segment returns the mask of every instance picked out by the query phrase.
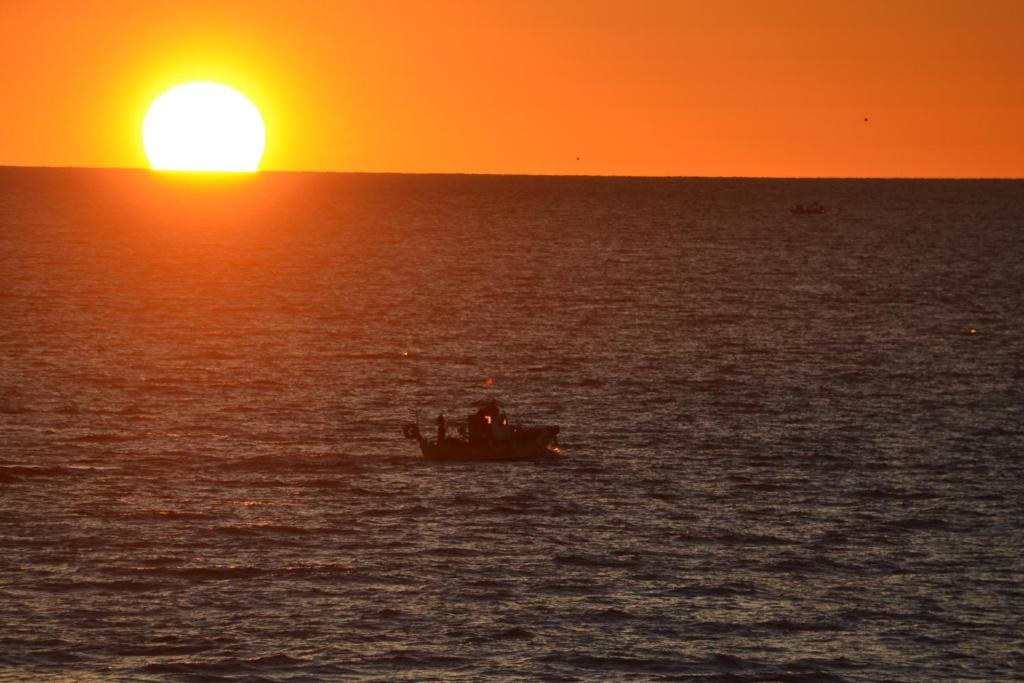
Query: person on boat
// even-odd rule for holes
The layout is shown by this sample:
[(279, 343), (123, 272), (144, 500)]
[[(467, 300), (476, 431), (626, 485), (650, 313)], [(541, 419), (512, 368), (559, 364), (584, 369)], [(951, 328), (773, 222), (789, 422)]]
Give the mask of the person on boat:
[(479, 407), (475, 414), (471, 415), (469, 421), (470, 442), (478, 446), (487, 447), (491, 445), (495, 435), (494, 429), (500, 413), (500, 408), (495, 398)]
[(440, 447), (446, 440), (447, 422), (446, 418), (442, 412), (436, 419), (437, 429), (437, 443)]
[(512, 431), (507, 416), (504, 412), (501, 412), (492, 427), (492, 431), (495, 441), (501, 443), (505, 443), (511, 441)]
[(468, 437), (470, 445), (479, 445), (485, 442), (486, 438), (485, 434), (487, 427), (486, 423), (479, 410), (477, 413), (470, 415), (467, 420), (468, 426)]
[(490, 401), (480, 408), (479, 413), (490, 424), (494, 424), (501, 412), (497, 400), (492, 398)]

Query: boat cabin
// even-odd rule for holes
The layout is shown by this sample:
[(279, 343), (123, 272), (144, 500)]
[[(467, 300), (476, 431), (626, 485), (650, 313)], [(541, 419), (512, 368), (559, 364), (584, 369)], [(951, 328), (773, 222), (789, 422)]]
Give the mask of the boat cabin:
[(480, 407), (475, 413), (467, 416), (468, 434), (468, 440), (471, 445), (484, 445), (509, 441), (512, 437), (512, 428), (504, 411), (501, 410), (497, 401), (493, 399)]

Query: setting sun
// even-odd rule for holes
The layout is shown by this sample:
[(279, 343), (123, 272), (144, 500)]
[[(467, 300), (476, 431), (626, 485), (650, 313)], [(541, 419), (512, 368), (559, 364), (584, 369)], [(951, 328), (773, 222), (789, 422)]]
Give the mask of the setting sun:
[(261, 113), (244, 95), (229, 87), (209, 82), (195, 82), (173, 88), (154, 100), (147, 113), (143, 125), (143, 143), (147, 157), (153, 170), (236, 172), (249, 172), (257, 170), (264, 151), (266, 135)]

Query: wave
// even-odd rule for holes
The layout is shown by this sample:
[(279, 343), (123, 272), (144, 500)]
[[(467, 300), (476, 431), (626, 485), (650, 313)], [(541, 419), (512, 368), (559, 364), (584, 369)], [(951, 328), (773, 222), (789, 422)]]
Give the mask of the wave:
[(472, 664), (475, 660), (454, 655), (441, 655), (428, 653), (409, 649), (411, 650), (393, 650), (371, 658), (377, 663), (392, 666), (410, 667), (431, 666), (444, 667), (454, 669)]
[(247, 480), (239, 478), (234, 480), (224, 479), (215, 481), (216, 485), (226, 488), (232, 487), (249, 488), (264, 488), (271, 489), (291, 487), (295, 486), (295, 483), (280, 479), (263, 479)]
[(97, 443), (101, 444), (110, 443), (122, 443), (139, 440), (140, 436), (132, 436), (109, 434), (87, 434), (81, 436), (69, 438), (68, 441), (78, 443)]
[(758, 622), (747, 627), (758, 628), (785, 633), (814, 632), (821, 632), (826, 633), (844, 631), (848, 630), (848, 625), (841, 622), (820, 622), (816, 621), (806, 622), (795, 621), (787, 619), (778, 619)]
[(250, 578), (266, 574), (268, 570), (253, 566), (229, 566), (207, 567), (181, 566), (174, 567), (168, 566), (161, 566), (157, 567), (137, 567), (131, 570), (131, 573), (141, 576), (162, 576), (172, 578), (183, 578), (199, 580), (226, 580), (242, 578)]
[(853, 566), (834, 561), (824, 557), (817, 557), (813, 558), (790, 558), (771, 563), (763, 567), (764, 571), (773, 572), (798, 573), (819, 573), (829, 571), (849, 572), (856, 570)]
[(167, 589), (167, 585), (151, 582), (127, 580), (103, 581), (87, 580), (85, 581), (63, 581), (41, 582), (37, 584), (39, 589), (47, 592), (62, 593), (85, 591), (124, 593), (152, 592)]
[(192, 520), (205, 519), (209, 517), (207, 513), (196, 511), (190, 511), (168, 510), (158, 509), (160, 510), (146, 510), (129, 512), (124, 514), (123, 517), (142, 519), (175, 520)]
[(419, 554), (424, 555), (442, 557), (476, 557), (482, 554), (480, 550), (476, 549), (459, 548), (455, 547), (436, 547), (426, 549), (419, 551)]
[(309, 529), (292, 525), (276, 524), (254, 524), (250, 525), (225, 525), (214, 529), (215, 532), (236, 536), (253, 536), (267, 534), (302, 535), (306, 535), (314, 533), (315, 529)]
[(742, 678), (743, 683), (760, 683), (764, 681), (783, 683), (846, 683), (847, 679), (827, 671), (816, 669), (805, 671), (786, 671), (774, 673), (765, 673), (755, 674)]
[(539, 511), (523, 507), (514, 507), (503, 505), (497, 505), (487, 510), (487, 512), (502, 515), (510, 515), (531, 514)]
[(464, 637), (464, 642), (472, 644), (482, 644), (506, 641), (527, 641), (535, 639), (537, 636), (534, 632), (524, 628), (518, 627), (512, 627), (505, 629), (499, 630), (488, 633), (473, 633)]
[(498, 641), (509, 640), (530, 640), (536, 637), (535, 633), (527, 629), (519, 627), (512, 627), (507, 629), (501, 630), (493, 633), (488, 636), (490, 640)]
[(365, 511), (360, 513), (368, 517), (401, 517), (423, 515), (432, 511), (428, 508), (418, 504), (410, 507), (382, 508), (377, 508)]
[(468, 494), (458, 494), (452, 498), (449, 502), (450, 505), (463, 506), (470, 506), (477, 505), (484, 502)]
[(318, 577), (323, 576), (332, 577), (353, 575), (355, 571), (352, 567), (345, 565), (329, 563), (327, 564), (309, 565), (303, 564), (286, 566), (279, 569), (276, 573), (283, 576), (290, 577)]
[(691, 597), (756, 597), (763, 594), (763, 590), (753, 583), (740, 581), (711, 585), (674, 586), (664, 591), (669, 594)]
[(627, 621), (632, 621), (638, 618), (634, 615), (625, 611), (613, 608), (609, 608), (598, 612), (587, 615), (586, 620), (598, 623), (615, 623)]
[(708, 664), (715, 667), (736, 668), (748, 665), (750, 662), (734, 655), (722, 653), (716, 653), (706, 660)]
[(328, 479), (319, 478), (315, 479), (305, 480), (301, 482), (301, 486), (308, 488), (332, 489), (341, 488), (345, 488), (349, 486), (349, 481), (346, 479)]
[(126, 644), (118, 646), (112, 650), (112, 654), (119, 657), (134, 657), (180, 655), (195, 655), (212, 649), (216, 645), (204, 640), (199, 640), (197, 642), (183, 643)]
[[(181, 558), (177, 556), (161, 555), (154, 556), (137, 558), (136, 561), (143, 565), (150, 565), (156, 567), (177, 564), (181, 562)], [(119, 571), (115, 571), (107, 573), (122, 573)]]
[(87, 657), (85, 655), (65, 650), (45, 650), (38, 652), (34, 652), (23, 657), (22, 662), (31, 664), (54, 665), (62, 666), (87, 661)]
[(518, 492), (520, 493), (511, 494), (503, 496), (498, 499), (501, 503), (518, 504), (529, 504), (537, 501), (539, 497), (537, 494), (530, 492)]
[(949, 522), (945, 519), (930, 517), (911, 517), (885, 523), (879, 526), (879, 530), (884, 531), (896, 531), (900, 532), (911, 531), (944, 531), (950, 528)]
[(579, 555), (555, 555), (552, 560), (558, 564), (571, 566), (588, 567), (630, 568), (638, 566), (636, 560), (629, 559), (623, 560), (606, 557), (589, 556)]
[(60, 477), (74, 475), (76, 472), (87, 471), (92, 468), (74, 468), (66, 466), (20, 465), (0, 465), (0, 477), (7, 475), (12, 481), (22, 477)]
[(601, 672), (602, 676), (611, 677), (611, 672), (626, 672), (638, 674), (666, 674), (682, 672), (683, 663), (675, 659), (648, 657), (638, 657), (622, 655), (603, 655), (579, 653), (542, 655), (539, 661), (553, 665), (558, 665)]
[(869, 488), (852, 491), (849, 495), (852, 499), (899, 500), (931, 500), (939, 497), (937, 494), (923, 491), (910, 491), (902, 489), (883, 487)]
[(309, 472), (326, 471), (349, 474), (365, 471), (365, 465), (356, 459), (334, 454), (322, 455), (265, 455), (245, 456), (216, 462), (215, 466), (220, 469), (227, 470), (238, 470), (246, 472), (280, 471), (287, 472), (304, 471)]
[(775, 546), (790, 545), (798, 545), (797, 541), (770, 535), (731, 533), (727, 532), (719, 534), (692, 534), (686, 533), (675, 536), (678, 541), (690, 543), (705, 543), (727, 545), (756, 545), (760, 546), (771, 545)]
[(279, 670), (295, 668), (307, 662), (284, 654), (269, 655), (245, 659), (231, 658), (201, 661), (192, 661), (157, 663), (150, 663), (140, 669), (147, 673), (174, 674), (188, 676), (207, 674), (225, 674), (255, 672), (267, 669)]
[(383, 497), (391, 497), (404, 495), (397, 491), (377, 490), (372, 490), (357, 486), (353, 486), (346, 491), (349, 495), (370, 497), (374, 498)]

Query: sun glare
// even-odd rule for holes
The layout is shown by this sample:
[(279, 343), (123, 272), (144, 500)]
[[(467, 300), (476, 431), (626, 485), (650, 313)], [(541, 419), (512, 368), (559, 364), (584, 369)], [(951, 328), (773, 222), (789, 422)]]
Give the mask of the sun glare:
[(146, 155), (153, 170), (235, 172), (251, 172), (257, 170), (265, 148), (266, 135), (263, 121), (259, 111), (245, 96), (230, 87), (208, 82), (196, 82), (175, 87), (158, 97), (149, 108), (143, 124), (143, 142)]

